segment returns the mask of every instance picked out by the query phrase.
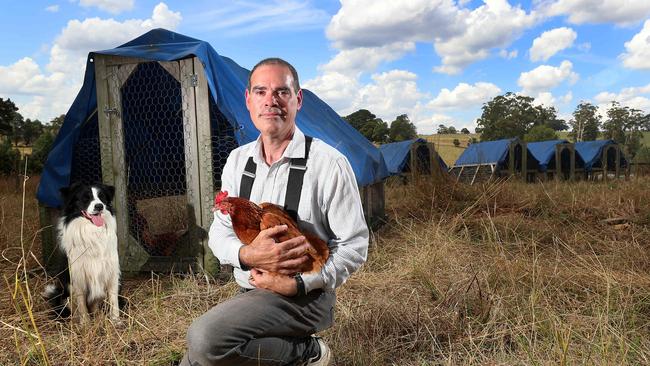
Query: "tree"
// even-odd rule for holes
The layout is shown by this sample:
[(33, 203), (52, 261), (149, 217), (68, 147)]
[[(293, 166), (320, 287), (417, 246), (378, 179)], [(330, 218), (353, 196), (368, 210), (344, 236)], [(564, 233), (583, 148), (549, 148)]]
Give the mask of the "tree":
[(569, 128), (565, 121), (557, 118), (557, 111), (554, 106), (546, 107), (538, 104), (535, 108), (537, 115), (534, 125), (545, 125), (554, 130), (555, 131), (563, 131)]
[(448, 131), (447, 129), (448, 134), (456, 134), (458, 133), (455, 127), (453, 126), (449, 126)]
[(20, 141), (22, 137), (22, 131), (24, 127), (25, 121), (22, 115), (18, 112), (14, 112), (13, 117), (10, 123), (11, 125), (11, 132), (10, 136), (15, 146), (17, 146)]
[(5, 100), (2, 98), (0, 98), (0, 135), (10, 136), (13, 131), (12, 126), (12, 122), (14, 118), (14, 113), (18, 111), (18, 109), (13, 102), (9, 99)]
[(361, 109), (347, 116), (343, 117), (348, 123), (362, 134), (370, 141), (380, 143), (388, 142), (389, 138), (389, 129), (387, 123), (377, 117), (369, 111), (365, 109)]
[(538, 118), (539, 110), (532, 105), (534, 98), (509, 92), (504, 95), (497, 96), (483, 105), (481, 117), (477, 119), (477, 126), (476, 131), (481, 133), (481, 140), (485, 141), (516, 137), (522, 138), (525, 134)]
[(57, 135), (61, 127), (62, 126), (66, 115), (64, 114), (63, 114), (59, 116), (52, 119), (49, 124), (45, 126), (47, 130), (48, 130), (55, 136)]
[(38, 120), (33, 120), (27, 119), (24, 123), (20, 132), (21, 137), (25, 145), (30, 146), (34, 140), (35, 140), (43, 133), (44, 127), (42, 123)]
[(19, 152), (12, 147), (11, 141), (7, 139), (4, 142), (0, 140), (0, 174), (4, 175), (8, 175), (15, 171), (18, 162), (20, 158)]
[(443, 124), (438, 125), (437, 134), (448, 134), (448, 128)]
[(574, 141), (592, 141), (597, 139), (601, 123), (601, 117), (597, 112), (597, 107), (590, 103), (582, 101), (573, 113), (573, 118), (569, 123), (571, 126), (572, 130), (569, 135)]
[(390, 125), (389, 135), (392, 142), (396, 142), (408, 140), (417, 138), (417, 131), (415, 126), (410, 120), (406, 114), (398, 115), (395, 120)]
[(555, 130), (554, 130), (547, 125), (539, 125), (532, 127), (524, 137), (525, 142), (533, 142), (554, 140), (558, 139), (558, 137)]
[(470, 134), (470, 131), (466, 128), (462, 128), (460, 132), (463, 134)]
[(624, 146), (627, 154), (633, 158), (641, 146), (641, 140), (643, 136), (641, 129), (645, 121), (645, 117), (640, 110), (630, 108), (626, 106), (621, 106), (618, 102), (613, 101), (611, 106), (607, 112), (608, 119), (603, 125), (604, 135), (606, 139), (611, 139)]
[(375, 120), (376, 116), (369, 111), (365, 109), (361, 109), (347, 116), (343, 117), (351, 126), (360, 131), (363, 126), (367, 123)]
[(54, 134), (49, 131), (46, 131), (37, 138), (33, 145), (32, 149), (32, 153), (29, 158), (28, 163), (28, 167), (30, 172), (35, 173), (40, 173), (44, 166), (47, 159), (49, 153), (53, 145), (54, 141)]
[(388, 142), (389, 136), (389, 129), (387, 123), (379, 118), (375, 119), (367, 122), (361, 127), (360, 132), (370, 141), (378, 143), (384, 143)]
[(460, 142), (459, 139), (455, 138), (454, 140), (453, 138), (453, 145), (456, 147), (460, 146)]

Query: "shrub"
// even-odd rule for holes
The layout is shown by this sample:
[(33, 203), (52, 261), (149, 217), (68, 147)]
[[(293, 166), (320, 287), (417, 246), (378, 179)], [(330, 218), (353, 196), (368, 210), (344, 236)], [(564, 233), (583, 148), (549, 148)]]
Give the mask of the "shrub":
[(20, 158), (20, 155), (18, 151), (12, 148), (11, 141), (8, 139), (0, 143), (0, 175), (8, 175), (15, 171), (18, 162)]

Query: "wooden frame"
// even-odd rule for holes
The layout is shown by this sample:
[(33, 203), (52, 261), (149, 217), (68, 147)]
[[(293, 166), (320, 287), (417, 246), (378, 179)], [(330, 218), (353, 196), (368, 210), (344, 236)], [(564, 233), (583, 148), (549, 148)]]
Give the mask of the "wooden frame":
[(181, 270), (196, 266), (214, 273), (219, 269), (217, 263), (207, 246), (207, 234), (212, 217), (210, 210), (213, 196), (211, 138), (209, 119), (209, 93), (206, 76), (202, 64), (196, 57), (170, 62), (158, 62), (181, 86), (185, 156), (185, 165), (188, 229), (188, 246), (181, 249), (172, 257), (151, 257), (129, 233), (129, 220), (127, 206), (127, 173), (124, 146), (121, 93), (120, 89), (140, 63), (150, 61), (118, 56), (97, 55), (94, 60), (97, 86), (97, 94), (103, 181), (116, 187), (115, 207), (117, 212), (120, 264), (124, 272)]

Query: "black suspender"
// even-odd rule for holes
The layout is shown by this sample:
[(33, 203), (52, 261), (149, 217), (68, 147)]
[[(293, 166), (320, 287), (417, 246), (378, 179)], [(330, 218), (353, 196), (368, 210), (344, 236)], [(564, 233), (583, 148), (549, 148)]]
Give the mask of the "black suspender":
[(297, 221), (297, 214), (299, 203), (300, 201), (304, 175), (306, 170), (306, 166), (312, 140), (311, 136), (305, 136), (305, 158), (292, 158), (290, 162), (290, 168), (285, 199), (284, 208), (293, 219)]
[(249, 157), (247, 162), (241, 179), (239, 197), (249, 199), (256, 174), (256, 165), (254, 161), (253, 162), (253, 157)]
[[(304, 158), (290, 158), (290, 168), (286, 191), (284, 208), (294, 220), (297, 220), (297, 213), (299, 205), (306, 166), (311, 144), (313, 139), (311, 136), (305, 136), (305, 151)], [(251, 190), (255, 179), (256, 167), (252, 157), (249, 157), (241, 179), (239, 196), (243, 198), (250, 199)]]

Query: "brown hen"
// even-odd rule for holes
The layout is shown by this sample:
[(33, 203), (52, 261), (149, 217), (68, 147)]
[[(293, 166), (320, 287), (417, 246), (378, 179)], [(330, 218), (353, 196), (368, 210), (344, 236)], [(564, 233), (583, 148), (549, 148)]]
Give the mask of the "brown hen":
[(258, 205), (246, 199), (237, 197), (229, 197), (225, 190), (216, 195), (214, 203), (214, 211), (218, 210), (224, 214), (230, 215), (234, 232), (243, 244), (250, 244), (262, 230), (279, 225), (287, 225), (287, 231), (273, 238), (279, 243), (303, 235), (313, 248), (304, 253), (311, 259), (305, 263), (298, 272), (306, 273), (319, 271), (328, 259), (329, 255), (329, 249), (326, 243), (316, 235), (306, 231), (301, 232), (296, 223), (283, 208), (277, 205), (265, 202)]

